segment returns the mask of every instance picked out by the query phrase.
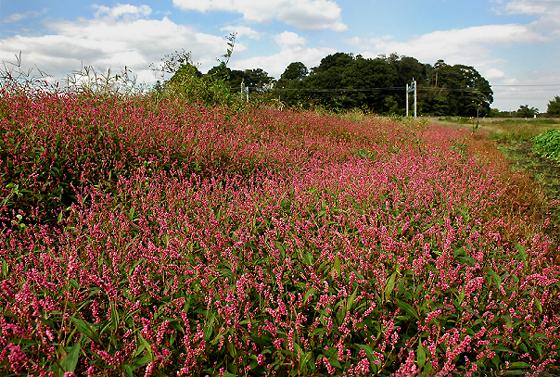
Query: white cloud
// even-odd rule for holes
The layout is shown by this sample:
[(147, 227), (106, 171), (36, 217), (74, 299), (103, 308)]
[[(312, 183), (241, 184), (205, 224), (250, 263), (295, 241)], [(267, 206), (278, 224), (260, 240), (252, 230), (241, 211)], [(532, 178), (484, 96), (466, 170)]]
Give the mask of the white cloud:
[(239, 69), (262, 68), (273, 76), (278, 77), (282, 74), (287, 66), (293, 62), (302, 62), (309, 68), (318, 65), (322, 58), (328, 55), (336, 52), (336, 49), (320, 47), (318, 48), (308, 47), (304, 38), (295, 33), (286, 31), (275, 36), (274, 39), (279, 49), (276, 53), (269, 55), (257, 56), (239, 60), (234, 60), (231, 64), (233, 68)]
[(22, 21), (26, 19), (32, 18), (40, 16), (43, 12), (44, 11), (38, 12), (40, 11), (28, 11), (30, 12), (14, 13), (2, 18), (0, 18), (0, 23), (8, 24), (11, 23), (16, 23)]
[(95, 5), (96, 11), (96, 17), (100, 18), (103, 17), (107, 17), (112, 19), (116, 19), (126, 17), (130, 17), (135, 18), (149, 16), (152, 10), (149, 6), (145, 5), (136, 6), (129, 4), (118, 4), (112, 7)]
[(542, 14), (546, 12), (546, 7), (543, 2), (539, 2), (531, 1), (532, 2), (525, 1), (521, 1), (518, 0), (507, 3), (505, 8), (507, 12), (514, 14), (520, 14), (537, 15)]
[(293, 32), (286, 31), (277, 35), (275, 38), (276, 43), (283, 49), (298, 48), (305, 46), (306, 42), (304, 38)]
[(223, 27), (219, 30), (229, 33), (235, 33), (240, 37), (246, 37), (252, 39), (257, 40), (261, 38), (261, 33), (260, 33), (253, 29), (247, 26), (241, 25), (228, 25)]
[(246, 20), (257, 22), (265, 22), (274, 20), (278, 20), (295, 27), (314, 30), (327, 29), (338, 31), (346, 30), (348, 28), (341, 22), (341, 9), (334, 0), (267, 0), (263, 1), (245, 0), (173, 0), (173, 4), (179, 8), (185, 10), (192, 10), (201, 12), (216, 11), (236, 12), (241, 13)]
[(523, 43), (541, 42), (544, 38), (526, 26), (514, 24), (506, 24), (504, 25), (487, 25), (441, 31), (436, 31), (418, 36), (404, 41), (400, 41), (388, 36), (366, 40), (358, 38), (352, 38), (349, 42), (361, 49), (362, 55), (371, 57), (383, 54), (387, 55), (393, 53), (415, 57), (421, 61), (432, 64), (439, 59), (443, 59), (449, 64), (463, 64), (473, 66), (490, 80), (502, 78), (506, 75), (500, 67), (505, 62), (492, 54), (493, 47)]
[(535, 21), (528, 25), (535, 31), (551, 37), (557, 37), (560, 33), (560, 1), (556, 0), (511, 0), (506, 3), (504, 7), (506, 13), (513, 14), (527, 15), (536, 17)]
[[(385, 37), (372, 39), (366, 42), (372, 47), (363, 48), (371, 54), (386, 54), (394, 52), (415, 57), (421, 60), (429, 62), (442, 58), (459, 63), (476, 62), (482, 59), (488, 59), (492, 46), (507, 44), (536, 42), (544, 39), (524, 25), (507, 24), (505, 25), (493, 25), (479, 26), (441, 31), (436, 31), (419, 36), (406, 41), (398, 41), (391, 37)], [(352, 43), (363, 43), (363, 41), (354, 39)]]
[(486, 70), (485, 68), (484, 76), (489, 80), (494, 80), (501, 79), (505, 77), (505, 73), (501, 70), (496, 68), (487, 68)]
[[(119, 4), (114, 7), (97, 6), (94, 18), (50, 23), (47, 26), (49, 34), (37, 36), (26, 36), (18, 35), (0, 39), (0, 60), (11, 61), (14, 55), (21, 51), (24, 64), (31, 66), (35, 65), (56, 77), (61, 78), (84, 65), (92, 65), (97, 69), (103, 71), (110, 67), (114, 70), (127, 66), (137, 73), (139, 80), (154, 81), (155, 77), (149, 67), (150, 63), (157, 63), (166, 54), (182, 48), (192, 52), (193, 61), (200, 63), (202, 69), (208, 69), (216, 63), (216, 58), (226, 51), (226, 43), (223, 37), (199, 32), (188, 26), (177, 24), (166, 17), (159, 19), (147, 18), (151, 13), (150, 7)], [(241, 45), (235, 48), (243, 49)]]

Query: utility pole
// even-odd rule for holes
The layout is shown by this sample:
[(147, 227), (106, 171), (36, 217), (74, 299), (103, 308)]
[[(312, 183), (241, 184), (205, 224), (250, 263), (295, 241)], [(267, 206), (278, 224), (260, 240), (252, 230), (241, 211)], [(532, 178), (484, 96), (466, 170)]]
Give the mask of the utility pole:
[(405, 97), (406, 95), (406, 116), (408, 119), (409, 115), (409, 85), (407, 82), (405, 92), (406, 93)]
[(249, 87), (247, 86), (245, 86), (244, 79), (242, 79), (240, 91), (241, 97), (243, 100), (245, 97), (246, 102), (249, 102)]
[(414, 93), (414, 118), (417, 118), (417, 86), (416, 81), (417, 80), (413, 79)]
[(415, 79), (413, 78), (411, 85), (407, 84), (406, 85), (406, 117), (410, 116), (409, 115), (409, 94), (413, 92), (414, 104), (414, 118), (418, 117), (417, 116), (417, 84)]

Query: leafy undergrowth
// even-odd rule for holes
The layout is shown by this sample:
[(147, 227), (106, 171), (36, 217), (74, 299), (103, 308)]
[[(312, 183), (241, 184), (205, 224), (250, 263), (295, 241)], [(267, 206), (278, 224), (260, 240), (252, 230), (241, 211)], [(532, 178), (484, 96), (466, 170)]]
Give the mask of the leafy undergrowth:
[(511, 163), (509, 167), (503, 166), (505, 170), (520, 172), (531, 177), (535, 182), (527, 182), (526, 192), (533, 191), (539, 191), (539, 185), (546, 197), (546, 207), (538, 206), (538, 210), (549, 215), (554, 227), (553, 236), (555, 233), (557, 241), (560, 234), (560, 166), (559, 161), (555, 159), (557, 148), (555, 144), (559, 130), (536, 126), (512, 126), (508, 129), (498, 129), (488, 128), (490, 137), (497, 143), (499, 149)]
[(5, 94), (0, 100), (2, 230), (0, 236), (0, 374), (5, 375), (323, 375), (331, 374), (362, 375), (478, 375), (559, 373), (560, 280), (559, 248), (545, 233), (548, 220), (529, 217), (514, 205), (525, 193), (494, 159), (483, 162), (465, 141), (468, 133), (439, 126), (427, 126), (367, 118), (359, 122), (314, 114), (263, 109), (237, 113), (165, 100), (156, 106), (148, 99), (98, 99), (90, 97), (46, 96), (32, 99)]
[(550, 130), (537, 136), (533, 139), (534, 147), (533, 147), (536, 153), (545, 158), (547, 158), (560, 163), (560, 130)]

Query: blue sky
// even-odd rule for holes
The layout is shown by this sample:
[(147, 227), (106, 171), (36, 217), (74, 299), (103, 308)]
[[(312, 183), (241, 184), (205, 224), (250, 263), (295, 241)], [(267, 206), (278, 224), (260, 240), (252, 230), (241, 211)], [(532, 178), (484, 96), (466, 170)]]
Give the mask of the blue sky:
[(339, 51), (354, 53), (369, 57), (393, 53), (415, 57), (422, 62), (432, 64), (442, 58), (449, 64), (464, 64), (473, 66), (492, 83), (495, 95), (494, 106), (504, 110), (514, 110), (525, 103), (545, 111), (548, 101), (560, 92), (560, 0), (270, 0), (191, 0), (145, 1), (0, 0), (0, 61), (12, 61), (21, 50), (24, 65), (38, 67), (59, 79), (84, 65), (92, 65), (100, 70), (130, 67), (138, 76), (139, 81), (153, 82), (158, 78), (149, 67), (151, 63), (158, 63), (164, 55), (180, 49), (191, 51), (194, 60), (203, 72), (216, 64), (216, 59), (226, 51), (225, 35), (237, 31), (238, 36), (230, 67), (239, 69), (260, 67), (277, 78), (290, 62), (301, 61), (309, 67), (317, 66), (324, 56)]

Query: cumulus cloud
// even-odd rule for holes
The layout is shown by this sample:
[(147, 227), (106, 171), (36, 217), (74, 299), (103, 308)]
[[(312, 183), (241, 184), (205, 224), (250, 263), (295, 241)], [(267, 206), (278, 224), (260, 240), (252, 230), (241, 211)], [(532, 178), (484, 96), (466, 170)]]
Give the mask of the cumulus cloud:
[(305, 38), (304, 38), (293, 32), (286, 31), (279, 34), (275, 37), (275, 40), (278, 46), (279, 46), (283, 49), (294, 49), (301, 48), (305, 46), (306, 42)]
[(275, 20), (281, 21), (287, 24), (298, 28), (314, 30), (327, 29), (338, 31), (342, 31), (348, 29), (341, 20), (341, 10), (337, 3), (333, 0), (268, 0), (264, 1), (244, 0), (173, 0), (173, 4), (182, 10), (203, 12), (214, 11), (221, 11), (241, 13), (246, 20), (257, 22), (265, 22)]
[(528, 25), (535, 31), (551, 37), (557, 37), (560, 33), (560, 1), (554, 0), (513, 0), (507, 2), (504, 6), (505, 12), (512, 14), (516, 14), (527, 15), (536, 17), (535, 21)]
[(334, 48), (316, 47), (311, 47), (307, 46), (306, 39), (293, 32), (285, 31), (273, 37), (278, 48), (277, 52), (269, 55), (257, 56), (239, 60), (232, 61), (232, 67), (237, 69), (258, 68), (262, 68), (270, 74), (278, 78), (290, 63), (298, 61), (303, 63), (308, 67), (312, 67), (318, 65), (321, 59), (328, 55), (336, 52)]
[(118, 3), (115, 7), (100, 6), (96, 7), (94, 16), (88, 19), (54, 22), (47, 25), (48, 34), (36, 36), (26, 36), (18, 35), (0, 39), (0, 60), (10, 60), (21, 50), (24, 63), (37, 66), (56, 77), (62, 78), (73, 70), (79, 69), (82, 65), (92, 65), (102, 71), (108, 68), (119, 69), (126, 66), (136, 72), (140, 81), (155, 82), (155, 76), (148, 66), (152, 63), (156, 63), (166, 54), (181, 48), (192, 52), (193, 60), (201, 64), (201, 69), (206, 69), (214, 65), (217, 57), (224, 53), (226, 45), (223, 37), (199, 32), (188, 26), (177, 24), (168, 18), (154, 19), (148, 17), (151, 13), (151, 8), (145, 5), (139, 6)]
[(116, 19), (128, 16), (134, 18), (136, 18), (150, 15), (152, 10), (149, 6), (145, 5), (136, 6), (129, 4), (117, 4), (112, 7), (95, 5), (96, 10), (95, 17), (108, 17), (112, 19)]
[(532, 15), (545, 13), (547, 8), (544, 2), (536, 2), (532, 0), (529, 2), (525, 0), (516, 0), (510, 2), (506, 4), (505, 8), (508, 12), (516, 14), (528, 14)]
[(354, 38), (349, 41), (359, 48), (364, 56), (376, 56), (382, 54), (389, 54), (395, 52), (401, 55), (413, 56), (424, 62), (433, 63), (442, 58), (449, 64), (464, 64), (474, 66), (486, 77), (490, 79), (499, 79), (506, 75), (499, 67), (503, 62), (492, 55), (492, 49), (496, 46), (510, 45), (517, 43), (530, 43), (545, 40), (541, 35), (531, 30), (527, 25), (505, 24), (503, 25), (487, 25), (441, 31), (436, 31), (418, 36), (405, 41), (401, 41), (389, 36), (365, 40), (358, 38)]
[(219, 30), (229, 33), (234, 33), (238, 35), (236, 36), (243, 37), (248, 37), (246, 38), (257, 40), (261, 38), (261, 33), (255, 30), (250, 27), (243, 25), (227, 25), (223, 27)]
[(399, 41), (391, 37), (376, 38), (369, 41), (374, 49), (370, 52), (385, 53), (395, 52), (416, 57), (428, 61), (434, 61), (440, 58), (457, 61), (478, 61), (482, 58), (486, 58), (492, 46), (506, 44), (541, 41), (543, 37), (532, 31), (526, 26), (513, 24), (508, 25), (487, 25), (433, 32), (421, 35), (406, 41)]

